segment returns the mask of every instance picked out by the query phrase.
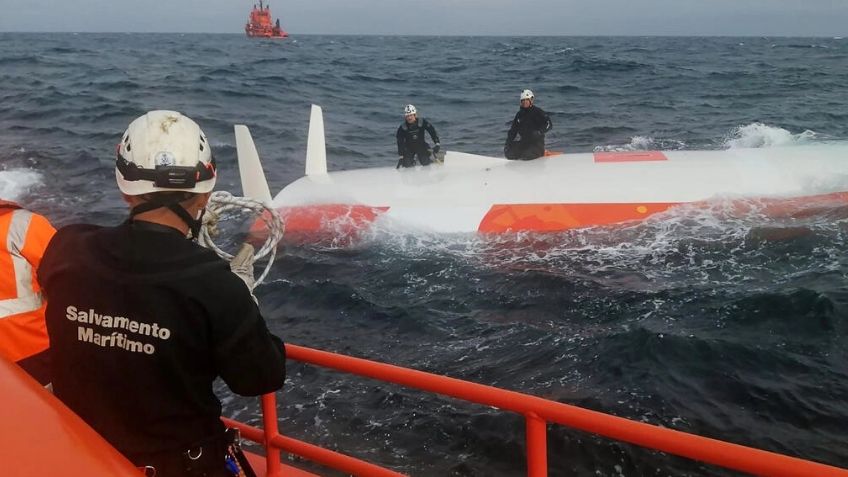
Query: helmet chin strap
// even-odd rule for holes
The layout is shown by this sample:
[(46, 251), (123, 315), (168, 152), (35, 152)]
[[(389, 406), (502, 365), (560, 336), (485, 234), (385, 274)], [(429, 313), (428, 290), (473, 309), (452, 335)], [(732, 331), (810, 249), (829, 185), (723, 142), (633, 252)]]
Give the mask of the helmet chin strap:
[(180, 201), (176, 199), (166, 200), (158, 199), (154, 199), (134, 207), (130, 212), (129, 221), (132, 221), (135, 216), (149, 211), (164, 207), (170, 210), (183, 220), (183, 221), (189, 228), (191, 235), (187, 238), (196, 239), (199, 235), (202, 224), (202, 219), (205, 212), (205, 208), (201, 210), (199, 217), (195, 219), (180, 205)]

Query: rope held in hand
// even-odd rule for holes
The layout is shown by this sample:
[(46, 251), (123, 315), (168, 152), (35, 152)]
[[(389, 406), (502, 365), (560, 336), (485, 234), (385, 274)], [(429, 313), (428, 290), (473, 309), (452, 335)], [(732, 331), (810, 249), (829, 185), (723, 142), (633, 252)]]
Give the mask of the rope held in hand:
[(236, 211), (248, 211), (258, 216), (264, 221), (269, 233), (263, 245), (254, 255), (254, 260), (259, 261), (267, 256), (268, 260), (261, 274), (255, 281), (254, 288), (260, 284), (267, 276), (275, 259), (277, 246), (284, 234), (284, 224), (277, 211), (270, 206), (262, 202), (251, 198), (234, 196), (230, 193), (225, 191), (216, 191), (211, 194), (203, 219), (203, 224), (198, 239), (199, 244), (214, 251), (217, 255), (229, 262), (234, 256), (219, 248), (212, 239), (219, 234), (218, 223), (226, 213)]

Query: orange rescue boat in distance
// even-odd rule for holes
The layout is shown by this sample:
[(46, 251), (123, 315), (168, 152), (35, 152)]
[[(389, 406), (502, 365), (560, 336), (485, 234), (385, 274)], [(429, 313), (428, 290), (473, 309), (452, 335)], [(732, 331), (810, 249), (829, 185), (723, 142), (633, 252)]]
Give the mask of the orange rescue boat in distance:
[(262, 0), (260, 0), (258, 8), (255, 3), (250, 15), (248, 22), (245, 26), (245, 31), (248, 37), (253, 38), (284, 38), (288, 37), (288, 33), (281, 28), (279, 18), (273, 24), (269, 5), (264, 5)]

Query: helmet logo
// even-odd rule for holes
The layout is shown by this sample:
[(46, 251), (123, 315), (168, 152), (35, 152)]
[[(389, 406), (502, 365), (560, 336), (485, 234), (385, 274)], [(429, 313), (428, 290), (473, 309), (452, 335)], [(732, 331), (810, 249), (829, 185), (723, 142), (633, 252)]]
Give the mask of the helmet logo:
[(176, 159), (172, 153), (167, 151), (162, 151), (155, 154), (154, 161), (155, 166), (174, 166), (176, 163)]

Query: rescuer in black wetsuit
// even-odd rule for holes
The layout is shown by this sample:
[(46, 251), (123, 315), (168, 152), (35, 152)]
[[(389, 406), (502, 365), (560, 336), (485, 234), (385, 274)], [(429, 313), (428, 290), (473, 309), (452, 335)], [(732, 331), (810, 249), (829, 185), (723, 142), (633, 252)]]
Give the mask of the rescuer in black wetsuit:
[(432, 124), (427, 119), (418, 119), (416, 107), (410, 104), (405, 107), (404, 112), (405, 121), (399, 127), (396, 133), (399, 159), (397, 167), (411, 167), (415, 165), (415, 158), (423, 166), (431, 164), (431, 149), (425, 140), (424, 134), (426, 130), (434, 142), (432, 154), (436, 155), (440, 150), (440, 143), (438, 135)]
[(285, 376), (285, 350), (281, 340), (269, 332), (252, 295), (252, 250), (246, 246), (230, 264), (186, 237), (189, 231), (197, 238), (201, 215), (216, 180), (216, 167), (207, 139), (194, 121), (174, 111), (152, 111), (132, 122), (119, 145), (116, 164), (118, 186), (132, 209), (128, 220), (117, 226), (73, 225), (62, 228), (51, 241), (38, 270), (38, 278), (49, 301), (46, 318), (52, 353), (54, 394), (136, 465), (155, 467), (157, 477), (188, 476), (233, 477), (225, 461), (240, 457), (231, 447), (235, 439), (220, 421), (222, 406), (213, 392), (213, 383), (219, 375), (234, 393), (255, 396), (281, 389)]
[[(552, 124), (548, 114), (534, 104), (534, 93), (529, 90), (524, 90), (520, 96), (520, 110), (516, 113), (508, 133), (503, 155), (508, 159), (531, 160), (544, 156), (545, 150), (545, 134), (552, 129)], [(517, 135), (519, 139), (515, 140)]]

